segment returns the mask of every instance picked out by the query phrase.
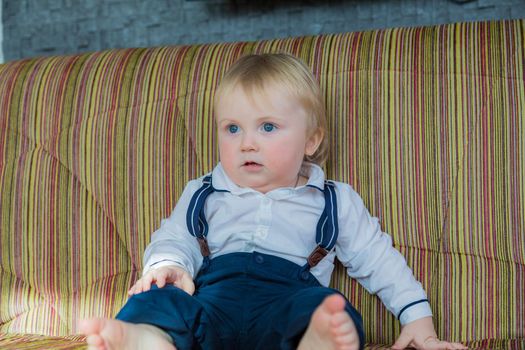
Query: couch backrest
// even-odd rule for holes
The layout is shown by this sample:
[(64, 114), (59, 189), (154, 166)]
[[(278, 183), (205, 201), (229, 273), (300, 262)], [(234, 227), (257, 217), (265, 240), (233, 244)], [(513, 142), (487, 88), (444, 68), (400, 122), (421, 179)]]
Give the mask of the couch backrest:
[[(361, 194), (367, 206), (390, 234), (429, 294), (439, 334), (447, 339), (502, 344), (524, 337), (525, 323), (525, 177), (525, 21), (499, 21), (316, 36), (256, 42), (116, 50), (71, 56), (38, 58), (0, 65), (0, 332), (66, 335), (75, 332), (75, 319), (88, 316), (113, 316), (126, 300), (126, 290), (140, 273), (142, 254), (153, 232), (172, 209), (186, 181), (211, 170), (218, 159), (211, 106), (216, 85), (227, 68), (244, 53), (288, 51), (306, 61), (324, 90), (329, 120), (330, 154), (326, 168), (329, 178), (348, 182)], [(332, 284), (343, 291), (363, 314), (368, 342), (391, 343), (400, 329), (397, 322), (378, 301), (345, 276), (343, 269), (338, 265)]]

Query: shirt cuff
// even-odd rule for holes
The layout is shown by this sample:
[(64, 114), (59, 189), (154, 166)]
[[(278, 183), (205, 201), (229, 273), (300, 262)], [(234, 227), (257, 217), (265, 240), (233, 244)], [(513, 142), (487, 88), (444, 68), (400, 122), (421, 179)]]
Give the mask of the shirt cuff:
[(143, 275), (144, 275), (149, 271), (155, 269), (157, 269), (164, 266), (175, 266), (180, 267), (186, 270), (186, 268), (182, 262), (177, 261), (168, 259), (164, 259), (145, 266), (143, 270)]
[(426, 300), (414, 303), (413, 305), (408, 304), (399, 316), (399, 320), (403, 326), (418, 319), (425, 317), (431, 317), (432, 313), (429, 302)]

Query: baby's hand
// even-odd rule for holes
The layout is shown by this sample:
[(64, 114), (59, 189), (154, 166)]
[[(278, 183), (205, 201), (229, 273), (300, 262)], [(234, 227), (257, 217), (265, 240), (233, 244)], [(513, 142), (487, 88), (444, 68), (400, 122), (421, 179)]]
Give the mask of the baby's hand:
[(167, 284), (172, 284), (188, 293), (192, 296), (195, 290), (195, 286), (191, 276), (183, 268), (176, 266), (164, 266), (157, 269), (153, 269), (149, 271), (144, 275), (132, 286), (128, 292), (128, 295), (135, 295), (150, 290), (152, 283), (156, 283), (159, 288), (163, 287)]
[(409, 346), (418, 349), (428, 350), (457, 349), (468, 349), (460, 343), (452, 343), (445, 341), (440, 341), (437, 337), (433, 324), (432, 317), (425, 317), (407, 324), (403, 327), (401, 333), (396, 342), (391, 349), (396, 350), (404, 349)]

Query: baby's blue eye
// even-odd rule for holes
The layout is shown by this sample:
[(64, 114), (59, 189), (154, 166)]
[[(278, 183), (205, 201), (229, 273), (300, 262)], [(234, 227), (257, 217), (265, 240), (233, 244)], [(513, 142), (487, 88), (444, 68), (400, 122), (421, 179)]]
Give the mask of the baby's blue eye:
[(274, 124), (270, 123), (264, 123), (263, 126), (264, 131), (266, 132), (270, 132), (274, 130), (276, 128)]
[(238, 132), (239, 128), (237, 125), (229, 125), (228, 127), (228, 131), (233, 134)]

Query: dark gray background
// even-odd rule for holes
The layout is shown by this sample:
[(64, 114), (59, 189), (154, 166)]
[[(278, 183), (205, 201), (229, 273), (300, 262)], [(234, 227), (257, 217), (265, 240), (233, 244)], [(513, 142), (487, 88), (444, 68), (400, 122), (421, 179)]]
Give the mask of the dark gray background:
[(110, 48), (137, 47), (277, 38), (325, 33), (332, 33), (394, 27), (428, 25), (475, 20), (525, 18), (525, 0), (357, 0), (351, 1), (337, 0), (288, 0), (124, 0), (2, 0), (3, 50), (5, 61), (37, 56), (76, 53)]

